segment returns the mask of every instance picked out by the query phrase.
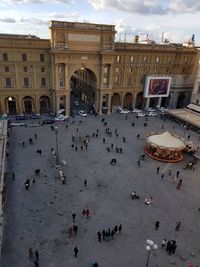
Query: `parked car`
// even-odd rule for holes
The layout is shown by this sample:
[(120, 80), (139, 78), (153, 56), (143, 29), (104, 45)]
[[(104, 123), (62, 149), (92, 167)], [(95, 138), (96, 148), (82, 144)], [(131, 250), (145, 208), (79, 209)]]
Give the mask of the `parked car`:
[(135, 108), (135, 109), (132, 110), (132, 113), (139, 113), (143, 111), (140, 110)]
[(87, 113), (85, 111), (81, 110), (78, 112), (79, 116), (83, 117), (87, 117)]
[(19, 122), (13, 123), (15, 122), (8, 124), (12, 127), (14, 127), (25, 126), (25, 124), (21, 122)]
[(79, 106), (79, 102), (77, 101), (74, 102), (75, 106)]
[(55, 117), (55, 121), (65, 121), (68, 117), (69, 116), (65, 115), (60, 114), (60, 115)]
[(145, 117), (146, 115), (146, 114), (142, 112), (138, 112), (140, 113), (137, 113), (137, 117)]
[(55, 120), (51, 119), (46, 119), (42, 121), (42, 125), (53, 124), (54, 124)]
[(41, 116), (38, 114), (32, 114), (30, 117), (30, 119), (41, 119)]
[(19, 120), (25, 120), (26, 119), (24, 115), (17, 115), (16, 118), (17, 122)]
[(149, 116), (157, 116), (158, 114), (158, 113), (151, 111), (146, 114)]

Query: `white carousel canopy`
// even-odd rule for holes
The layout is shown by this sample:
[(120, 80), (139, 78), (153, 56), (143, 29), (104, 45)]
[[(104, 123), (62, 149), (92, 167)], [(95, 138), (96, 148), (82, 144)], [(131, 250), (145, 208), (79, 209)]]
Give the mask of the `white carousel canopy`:
[(180, 149), (184, 149), (185, 147), (185, 143), (179, 138), (172, 135), (168, 132), (164, 132), (164, 133), (153, 134), (151, 135), (147, 138), (147, 142), (152, 144), (153, 145), (168, 148)]

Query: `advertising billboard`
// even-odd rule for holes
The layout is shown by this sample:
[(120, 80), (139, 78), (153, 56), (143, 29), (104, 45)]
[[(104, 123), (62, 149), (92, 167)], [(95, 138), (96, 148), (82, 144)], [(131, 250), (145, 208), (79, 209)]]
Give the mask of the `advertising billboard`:
[(158, 77), (154, 76), (147, 76), (145, 80), (144, 96), (145, 98), (158, 97), (168, 97), (171, 83), (171, 77), (167, 76)]

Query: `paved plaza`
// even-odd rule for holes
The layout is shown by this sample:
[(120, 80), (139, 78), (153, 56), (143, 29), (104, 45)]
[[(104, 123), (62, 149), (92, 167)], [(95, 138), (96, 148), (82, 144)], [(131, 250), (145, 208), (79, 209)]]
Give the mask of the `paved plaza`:
[[(191, 135), (191, 139), (198, 147), (199, 141), (197, 133), (189, 131), (185, 132), (183, 127), (169, 120), (165, 122), (158, 117), (149, 117), (148, 126), (144, 127), (145, 118), (136, 118), (135, 114), (129, 114), (127, 120), (124, 114), (113, 114), (105, 117), (108, 125), (104, 126), (101, 120), (104, 116), (90, 116), (81, 119), (77, 117), (74, 124), (71, 117), (66, 130), (65, 124), (58, 123), (58, 135), (59, 157), (67, 162), (62, 168), (66, 176), (66, 184), (62, 184), (58, 176), (58, 170), (50, 164), (51, 147), (56, 150), (56, 135), (49, 125), (37, 127), (15, 127), (10, 131), (7, 184), (7, 195), (5, 211), (4, 235), (1, 267), (29, 267), (34, 266), (33, 261), (28, 258), (28, 249), (38, 250), (40, 255), (39, 267), (92, 267), (92, 263), (97, 261), (100, 267), (145, 267), (147, 258), (146, 239), (152, 239), (158, 246), (158, 250), (151, 252), (149, 267), (167, 267), (172, 266), (187, 267), (190, 262), (195, 266), (200, 266), (200, 245), (199, 241), (200, 231), (200, 187), (199, 162), (194, 171), (182, 169), (191, 158), (185, 154), (184, 161), (175, 164), (163, 163), (154, 160), (146, 156), (140, 167), (137, 163), (139, 156), (144, 153), (146, 134), (153, 131), (161, 131), (168, 130), (173, 133), (183, 136)], [(122, 233), (115, 235), (113, 240), (98, 242), (97, 235), (98, 231), (106, 230), (122, 223)], [(162, 238), (169, 240), (175, 239), (177, 243), (177, 249), (174, 255), (168, 255), (165, 249), (161, 249)], [(79, 142), (74, 143), (78, 151), (71, 147), (73, 137), (85, 136), (90, 135), (87, 151), (85, 148), (81, 151)], [(72, 213), (76, 213), (76, 223), (78, 227), (77, 237), (69, 237), (67, 231), (72, 224)], [(176, 190), (176, 184), (168, 174), (171, 167), (173, 177), (179, 169), (183, 185), (180, 190)], [(82, 210), (88, 208), (91, 212), (89, 219), (83, 217)], [(133, 201), (130, 196), (133, 189), (141, 198)], [(31, 180), (30, 190), (25, 190), (24, 183), (27, 178)], [(153, 197), (152, 205), (145, 205), (144, 200), (149, 197)], [(41, 175), (36, 178), (34, 172), (36, 168), (41, 169)], [(181, 221), (180, 231), (174, 231), (177, 221)], [(104, 130), (109, 127), (112, 132), (112, 137), (108, 136)], [(109, 163), (112, 158), (117, 158), (117, 164), (113, 166)], [(73, 250), (77, 245), (79, 252), (75, 259)], [(122, 154), (115, 152), (115, 146), (123, 149)], [(155, 230), (155, 221), (160, 221), (159, 230)], [(98, 128), (100, 134), (97, 138), (92, 136)], [(105, 150), (113, 144), (114, 148), (110, 153)], [(25, 141), (25, 149), (19, 144), (19, 140)], [(34, 144), (30, 145), (27, 140), (32, 136)], [(42, 156), (36, 153), (37, 148), (42, 150)], [(160, 165), (160, 173), (156, 175), (156, 169)], [(10, 176), (11, 172), (15, 172), (15, 180)], [(116, 128), (118, 132), (118, 138), (114, 133)], [(87, 188), (83, 185), (87, 178)], [(36, 183), (31, 182), (35, 176)], [(124, 144), (122, 136), (127, 140)], [(164, 172), (164, 179), (160, 177)], [(164, 123), (164, 129), (160, 128)], [(139, 132), (140, 138), (136, 137)], [(37, 139), (33, 138), (36, 133)], [(135, 126), (130, 125), (134, 122)]]

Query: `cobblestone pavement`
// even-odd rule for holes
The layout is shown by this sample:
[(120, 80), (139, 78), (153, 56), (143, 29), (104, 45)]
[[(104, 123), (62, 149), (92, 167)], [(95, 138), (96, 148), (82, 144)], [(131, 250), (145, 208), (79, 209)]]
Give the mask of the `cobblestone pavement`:
[[(40, 267), (92, 267), (92, 262), (97, 261), (100, 267), (141, 267), (145, 266), (147, 255), (145, 248), (147, 238), (153, 239), (160, 249), (151, 252), (150, 259), (150, 266), (161, 266), (168, 267), (174, 264), (179, 267), (187, 267), (189, 262), (200, 266), (199, 242), (200, 230), (200, 214), (197, 210), (200, 206), (200, 187), (199, 164), (195, 171), (182, 170), (190, 158), (187, 154), (183, 161), (175, 164), (162, 163), (146, 157), (145, 161), (141, 161), (141, 167), (137, 166), (138, 156), (144, 153), (146, 133), (153, 131), (163, 131), (160, 126), (164, 123), (158, 118), (153, 117), (149, 119), (148, 126), (144, 128), (144, 118), (136, 119), (135, 114), (129, 114), (127, 121), (124, 114), (113, 114), (105, 118), (109, 127), (113, 132), (112, 137), (108, 137), (105, 133), (105, 127), (101, 122), (102, 116), (83, 118), (80, 124), (78, 117), (75, 124), (68, 123), (68, 129), (62, 124), (58, 124), (59, 156), (67, 162), (63, 169), (66, 176), (66, 185), (62, 184), (58, 177), (58, 172), (55, 168), (50, 166), (49, 158), (52, 148), (56, 149), (55, 140), (55, 131), (51, 131), (49, 125), (39, 127), (13, 128), (11, 133), (9, 153), (8, 172), (15, 172), (16, 179), (14, 182), (9, 175), (7, 181), (7, 195), (5, 213), (4, 236), (1, 267), (30, 267), (35, 265), (28, 258), (28, 247), (40, 252)], [(77, 143), (78, 151), (71, 147), (71, 135), (80, 136), (91, 135), (97, 128), (100, 133), (100, 137), (91, 137), (87, 150), (80, 151), (80, 144)], [(121, 223), (123, 227), (122, 233), (115, 236), (113, 240), (100, 242), (97, 241), (97, 232), (111, 228)], [(175, 254), (171, 256), (161, 249), (161, 242), (163, 238), (170, 239), (176, 239), (178, 247)], [(178, 169), (183, 182), (182, 190), (177, 190), (175, 184), (167, 173), (171, 167), (175, 174)], [(181, 126), (167, 120), (163, 129), (183, 136), (184, 131)], [(67, 229), (73, 224), (71, 215), (74, 211), (77, 215), (76, 220), (78, 227), (77, 237), (68, 238)], [(30, 191), (25, 190), (24, 183), (27, 178), (32, 180), (36, 167), (41, 169), (41, 176), (36, 178), (36, 184), (31, 183)], [(115, 153), (115, 149), (109, 153), (105, 149), (112, 144), (124, 149), (122, 154)], [(90, 208), (91, 214), (90, 219), (84, 219), (81, 213), (84, 208)], [(198, 135), (193, 132), (187, 132), (195, 144), (199, 146)], [(140, 200), (130, 200), (130, 194), (134, 189), (140, 196)], [(153, 204), (149, 206), (144, 204), (144, 198), (153, 196)], [(165, 178), (161, 180), (161, 174), (156, 175), (156, 169), (159, 164)], [(174, 231), (177, 220), (181, 222), (180, 232)], [(79, 249), (78, 258), (74, 257), (73, 250), (76, 245)], [(26, 144), (24, 149), (17, 143), (20, 139), (25, 140)], [(156, 220), (160, 220), (160, 227), (156, 232), (154, 227)], [(112, 158), (117, 158), (117, 163), (114, 167), (109, 163)], [(29, 137), (33, 137), (33, 145), (28, 144)], [(113, 134), (116, 127), (119, 134), (118, 138)], [(42, 149), (42, 156), (36, 153), (36, 149)], [(87, 188), (83, 187), (85, 178), (88, 182)], [(123, 135), (127, 139), (125, 144), (122, 140)], [(104, 136), (106, 139), (106, 143), (101, 142)], [(35, 132), (39, 139), (34, 139)], [(140, 133), (140, 139), (135, 138)], [(135, 127), (130, 125), (134, 121)], [(75, 132), (78, 127), (79, 133)]]

